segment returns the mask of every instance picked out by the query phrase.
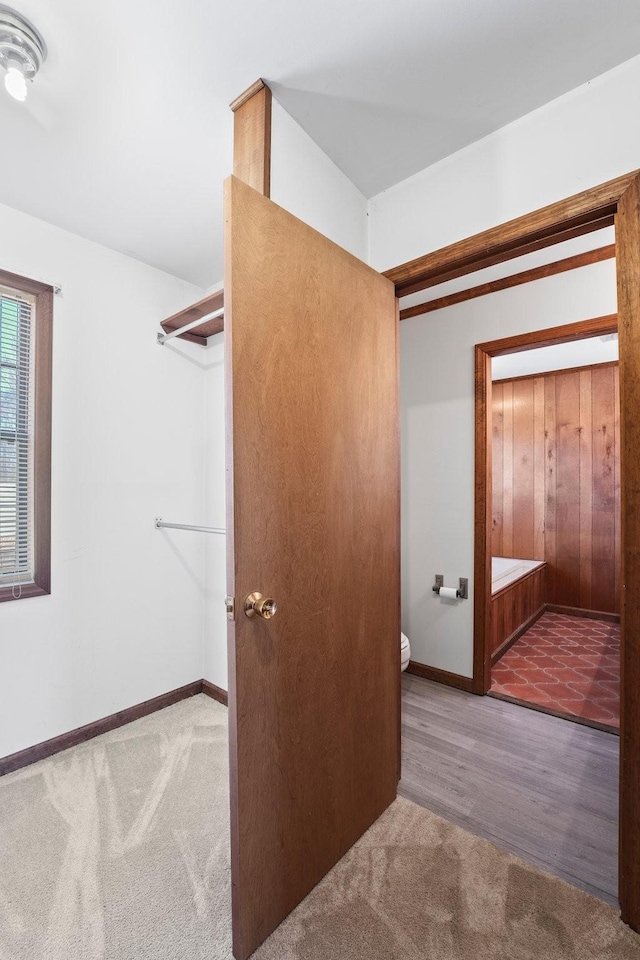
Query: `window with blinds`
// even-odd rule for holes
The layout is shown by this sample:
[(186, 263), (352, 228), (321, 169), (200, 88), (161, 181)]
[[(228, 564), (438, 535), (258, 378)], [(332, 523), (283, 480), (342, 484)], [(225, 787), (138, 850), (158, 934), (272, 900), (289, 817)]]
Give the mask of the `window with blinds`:
[(0, 289), (0, 587), (10, 587), (19, 597), (21, 585), (34, 582), (34, 519), (33, 474), (34, 448), (33, 425), (34, 365), (34, 305), (19, 294)]

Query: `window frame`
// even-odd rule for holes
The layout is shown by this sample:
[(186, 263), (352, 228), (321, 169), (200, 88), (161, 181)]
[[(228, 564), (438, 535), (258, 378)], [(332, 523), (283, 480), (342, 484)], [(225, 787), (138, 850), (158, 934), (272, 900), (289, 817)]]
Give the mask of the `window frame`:
[(35, 343), (33, 399), (33, 423), (34, 435), (33, 448), (34, 574), (32, 582), (21, 584), (18, 590), (11, 586), (0, 586), (0, 602), (16, 600), (51, 594), (51, 423), (52, 401), (52, 332), (54, 291), (52, 286), (0, 270), (0, 286), (35, 298)]

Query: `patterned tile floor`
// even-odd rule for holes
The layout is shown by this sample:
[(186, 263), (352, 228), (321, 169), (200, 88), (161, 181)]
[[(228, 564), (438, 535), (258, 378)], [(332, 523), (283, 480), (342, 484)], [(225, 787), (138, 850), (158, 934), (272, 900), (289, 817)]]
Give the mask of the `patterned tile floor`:
[(492, 669), (491, 692), (524, 701), (570, 717), (619, 729), (620, 629), (619, 624), (547, 612), (508, 650)]

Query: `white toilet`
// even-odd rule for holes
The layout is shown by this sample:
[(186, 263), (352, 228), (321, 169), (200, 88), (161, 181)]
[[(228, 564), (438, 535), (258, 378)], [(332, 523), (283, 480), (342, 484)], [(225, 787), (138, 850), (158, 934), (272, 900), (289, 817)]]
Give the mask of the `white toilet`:
[(401, 671), (405, 671), (407, 669), (411, 655), (409, 639), (401, 632)]

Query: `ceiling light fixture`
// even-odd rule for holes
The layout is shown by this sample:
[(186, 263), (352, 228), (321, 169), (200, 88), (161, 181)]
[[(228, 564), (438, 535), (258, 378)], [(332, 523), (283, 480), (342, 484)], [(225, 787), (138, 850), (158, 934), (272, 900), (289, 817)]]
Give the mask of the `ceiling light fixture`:
[(0, 5), (0, 65), (6, 71), (4, 81), (5, 88), (9, 94), (17, 100), (23, 101), (27, 98), (28, 83), (33, 81), (46, 57), (46, 46), (40, 33), (20, 14), (4, 5)]

